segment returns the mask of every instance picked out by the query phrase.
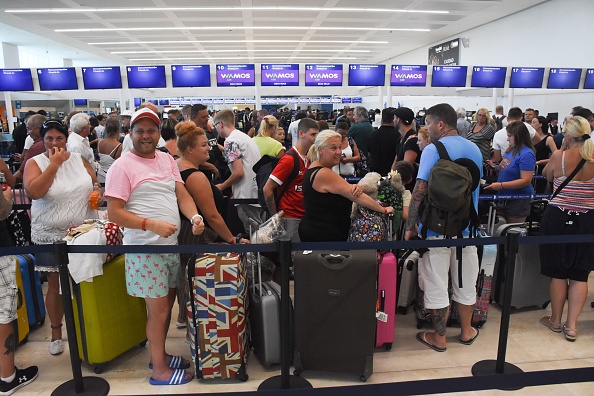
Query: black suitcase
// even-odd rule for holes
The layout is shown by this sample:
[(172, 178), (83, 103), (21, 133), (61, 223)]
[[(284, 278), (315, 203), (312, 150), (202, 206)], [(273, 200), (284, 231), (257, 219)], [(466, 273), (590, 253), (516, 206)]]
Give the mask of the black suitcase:
[(373, 356), (375, 344), (376, 316), (375, 318), (377, 291), (376, 287), (378, 266), (376, 250), (334, 252), (328, 251), (297, 252), (294, 261), (294, 292), (295, 350), (294, 358), (295, 376), (306, 370), (332, 371), (358, 374), (364, 383), (373, 373)]

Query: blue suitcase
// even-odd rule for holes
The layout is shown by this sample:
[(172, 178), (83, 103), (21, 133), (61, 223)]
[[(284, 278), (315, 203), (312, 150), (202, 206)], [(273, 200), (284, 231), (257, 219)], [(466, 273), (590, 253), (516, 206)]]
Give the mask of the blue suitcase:
[(18, 261), (21, 273), (29, 322), (29, 326), (42, 325), (45, 320), (46, 312), (39, 274), (35, 269), (35, 258), (29, 254), (24, 255), (16, 255)]

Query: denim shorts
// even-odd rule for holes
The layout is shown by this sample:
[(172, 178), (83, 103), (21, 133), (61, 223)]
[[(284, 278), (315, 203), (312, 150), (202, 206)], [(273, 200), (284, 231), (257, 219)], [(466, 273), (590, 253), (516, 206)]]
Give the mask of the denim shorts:
[(505, 199), (497, 201), (497, 209), (505, 213), (509, 217), (526, 217), (530, 215), (531, 205), (531, 199)]

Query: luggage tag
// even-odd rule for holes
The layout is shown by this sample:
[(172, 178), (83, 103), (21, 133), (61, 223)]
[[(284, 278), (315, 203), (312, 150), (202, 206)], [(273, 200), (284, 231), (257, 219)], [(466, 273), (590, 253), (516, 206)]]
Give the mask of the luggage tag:
[(376, 319), (382, 322), (386, 323), (388, 320), (388, 316), (389, 315), (384, 312), (385, 300), (385, 290), (381, 290), (381, 301), (376, 302)]

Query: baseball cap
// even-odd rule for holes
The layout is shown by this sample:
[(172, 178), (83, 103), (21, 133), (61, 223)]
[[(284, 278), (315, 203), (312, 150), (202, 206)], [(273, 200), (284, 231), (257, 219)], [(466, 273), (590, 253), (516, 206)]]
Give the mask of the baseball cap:
[(414, 118), (414, 112), (409, 108), (405, 107), (401, 107), (394, 110), (394, 115), (400, 119), (407, 125), (409, 125), (413, 122)]
[(157, 126), (160, 126), (160, 120), (158, 115), (156, 114), (151, 110), (147, 108), (141, 108), (141, 109), (135, 112), (132, 116), (130, 125), (131, 127), (135, 124), (134, 123), (141, 119), (147, 118), (151, 120), (156, 123)]
[(132, 117), (133, 112), (130, 110), (126, 110), (124, 111), (119, 115), (122, 116)]

